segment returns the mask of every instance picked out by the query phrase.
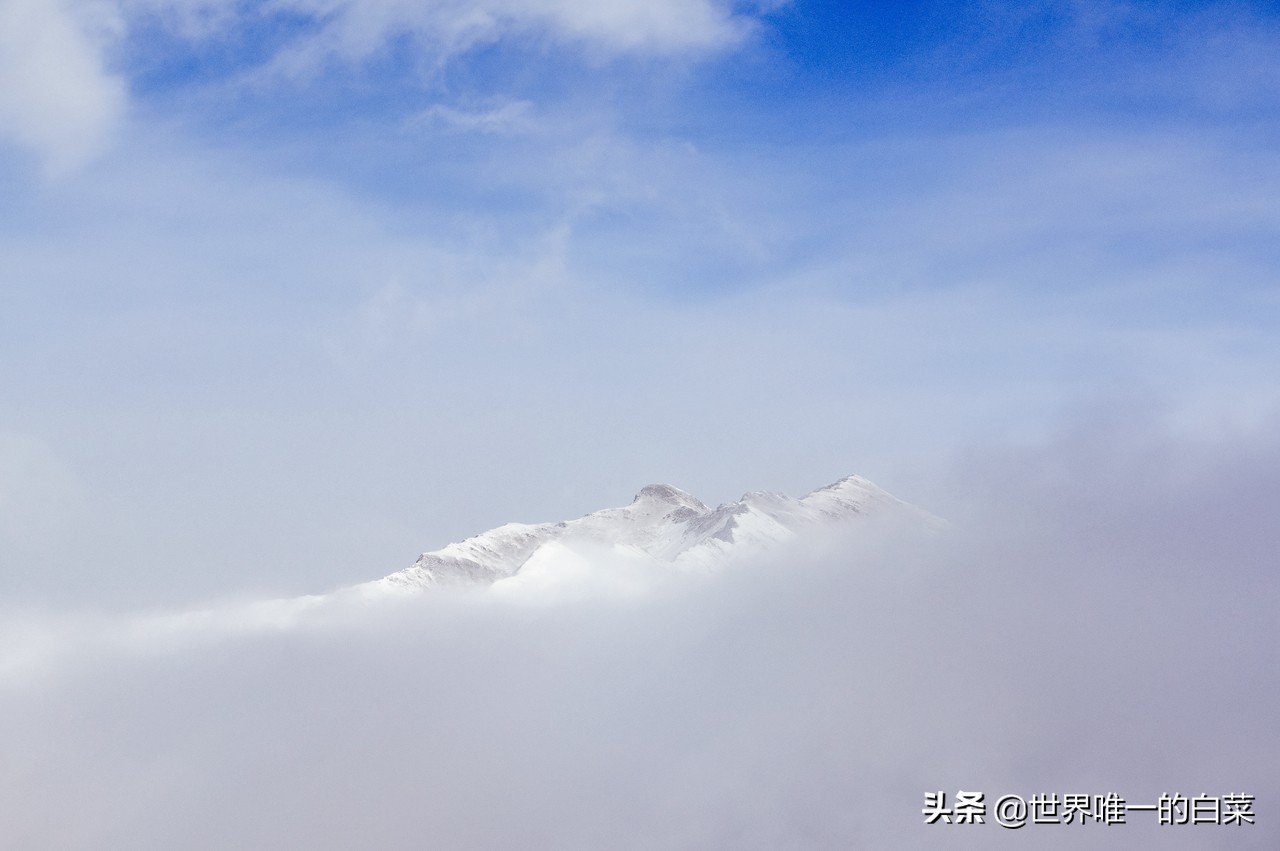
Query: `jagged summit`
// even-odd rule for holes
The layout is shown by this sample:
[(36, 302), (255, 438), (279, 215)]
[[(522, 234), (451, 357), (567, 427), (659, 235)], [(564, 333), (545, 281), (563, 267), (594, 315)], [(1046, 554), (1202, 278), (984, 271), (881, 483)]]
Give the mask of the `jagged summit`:
[(663, 483), (643, 486), (628, 506), (598, 510), (576, 520), (541, 524), (511, 523), (421, 556), (411, 567), (359, 587), (364, 591), (415, 590), (438, 585), (491, 584), (520, 576), (523, 570), (545, 570), (549, 563), (582, 552), (610, 552), (690, 569), (718, 566), (739, 554), (764, 550), (814, 527), (855, 521), (865, 515), (894, 510), (916, 511), (860, 476), (849, 476), (798, 499), (766, 491), (747, 492), (741, 500), (711, 508), (681, 489)]

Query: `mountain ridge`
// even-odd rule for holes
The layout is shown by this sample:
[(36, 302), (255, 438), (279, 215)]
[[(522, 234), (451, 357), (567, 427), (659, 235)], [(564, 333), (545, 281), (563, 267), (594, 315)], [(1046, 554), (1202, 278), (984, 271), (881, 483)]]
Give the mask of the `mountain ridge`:
[(543, 523), (509, 523), (420, 555), (412, 566), (354, 587), (367, 594), (410, 593), (440, 586), (487, 586), (515, 578), (532, 562), (544, 569), (546, 562), (576, 549), (609, 550), (632, 557), (639, 556), (683, 570), (713, 569), (741, 554), (763, 551), (816, 527), (843, 525), (867, 516), (903, 510), (930, 519), (926, 513), (906, 504), (861, 476), (852, 475), (814, 490), (799, 499), (768, 491), (749, 491), (738, 500), (711, 508), (690, 493), (668, 484), (647, 484), (638, 491), (630, 504), (591, 512), (575, 520)]

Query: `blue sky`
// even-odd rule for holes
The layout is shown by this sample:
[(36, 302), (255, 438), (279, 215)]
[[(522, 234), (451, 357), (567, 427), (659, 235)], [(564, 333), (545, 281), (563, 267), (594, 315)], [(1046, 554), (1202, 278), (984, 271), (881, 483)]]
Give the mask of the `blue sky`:
[(1267, 3), (760, 3), (458, 0), (454, 3), (176, 0), (7, 0), (0, 16), (0, 474), (0, 545), (8, 594), (171, 599), (257, 590), (304, 592), (399, 569), (417, 553), (505, 521), (562, 518), (626, 500), (643, 483), (666, 479), (715, 503), (759, 487), (798, 493), (856, 471), (932, 508), (945, 499), (936, 472), (975, 446), (1032, 444), (1084, 417), (1158, 417), (1169, 429), (1201, 435), (1262, 428), (1274, 418), (1278, 355), (1280, 15)]

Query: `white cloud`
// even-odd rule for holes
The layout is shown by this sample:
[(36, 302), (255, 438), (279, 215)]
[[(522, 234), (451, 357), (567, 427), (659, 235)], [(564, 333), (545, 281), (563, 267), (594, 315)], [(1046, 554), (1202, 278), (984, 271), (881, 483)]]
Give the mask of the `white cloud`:
[(125, 105), (125, 86), (121, 79), (104, 68), (101, 47), (114, 22), (109, 8), (91, 3), (70, 7), (58, 0), (0, 0), (0, 135), (38, 155), (48, 170), (56, 174), (72, 171), (92, 157), (121, 118)]
[(574, 44), (601, 55), (640, 54), (668, 55), (719, 49), (736, 44), (752, 30), (752, 19), (715, 0), (458, 0), (419, 3), (412, 0), (275, 0), (246, 7), (224, 0), (120, 0), (125, 11), (160, 16), (175, 34), (194, 39), (222, 35), (271, 15), (302, 16), (312, 27), (275, 58), (276, 69), (301, 74), (330, 59), (358, 62), (372, 56), (397, 37), (408, 36), (433, 60), (443, 62), (478, 45), (519, 35)]

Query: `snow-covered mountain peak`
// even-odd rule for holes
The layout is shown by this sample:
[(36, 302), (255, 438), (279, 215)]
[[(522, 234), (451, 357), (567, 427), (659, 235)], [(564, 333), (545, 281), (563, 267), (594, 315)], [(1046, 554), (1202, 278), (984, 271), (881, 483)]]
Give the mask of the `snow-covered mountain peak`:
[(681, 489), (663, 483), (644, 486), (628, 506), (599, 510), (575, 520), (540, 524), (511, 523), (422, 555), (411, 567), (357, 588), (369, 593), (416, 590), (437, 585), (511, 585), (528, 566), (528, 578), (554, 576), (557, 564), (571, 565), (579, 576), (586, 565), (611, 553), (634, 564), (638, 560), (679, 569), (703, 569), (721, 566), (735, 557), (764, 550), (816, 528), (838, 526), (872, 514), (905, 509), (927, 518), (860, 476), (849, 476), (798, 499), (766, 491), (747, 492), (740, 500), (712, 508)]
[(744, 494), (736, 504), (750, 507), (754, 506), (764, 508), (789, 503), (795, 503), (793, 499), (783, 494), (766, 491), (751, 491)]
[(814, 490), (811, 494), (827, 492), (840, 493), (875, 491), (883, 492), (878, 486), (861, 476), (857, 475), (850, 475), (830, 484)]
[(666, 484), (651, 484), (645, 486), (638, 492), (633, 500), (632, 505), (653, 503), (670, 506), (671, 508), (684, 507), (690, 508), (696, 511), (706, 511), (708, 507), (695, 497), (680, 489)]
[(859, 513), (890, 505), (902, 505), (901, 501), (881, 489), (867, 479), (854, 475), (813, 491), (799, 501), (808, 508), (817, 510), (829, 515), (838, 516), (851, 512)]

